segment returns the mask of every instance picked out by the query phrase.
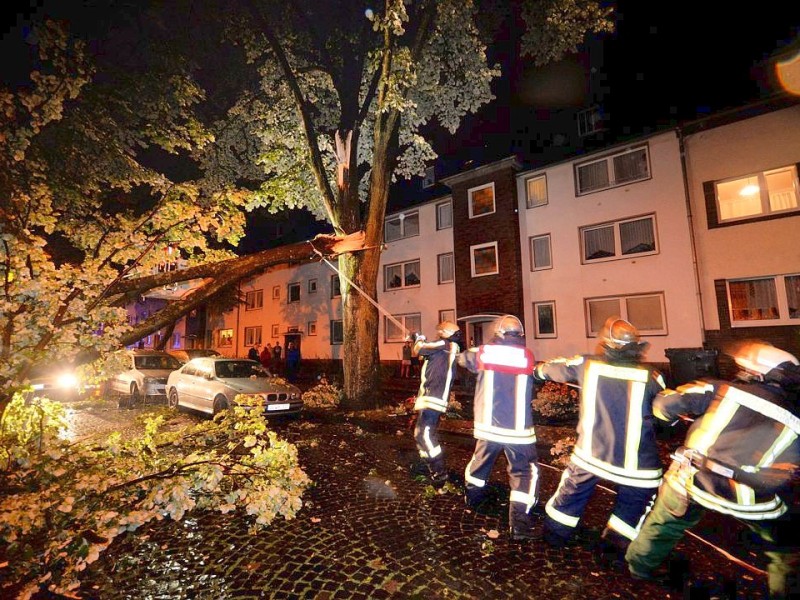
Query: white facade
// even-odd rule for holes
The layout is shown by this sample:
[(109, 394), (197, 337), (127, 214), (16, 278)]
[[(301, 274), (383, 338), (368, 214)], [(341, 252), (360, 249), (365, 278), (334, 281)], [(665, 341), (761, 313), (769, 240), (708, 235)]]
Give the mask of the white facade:
[[(800, 288), (800, 215), (797, 165), (800, 161), (800, 104), (795, 106), (687, 135), (685, 139), (686, 161), (703, 303), (703, 322), (707, 330), (800, 325), (800, 306), (796, 303)], [(745, 217), (732, 214), (730, 219), (715, 218), (722, 223), (709, 223), (709, 203), (716, 203), (714, 191), (720, 184), (744, 182), (745, 177), (756, 178), (769, 194), (762, 212)], [(735, 315), (730, 304), (731, 283), (765, 279), (749, 289), (750, 296)], [(724, 280), (726, 297), (719, 303), (715, 284)], [(764, 173), (773, 175), (765, 187)], [(721, 312), (728, 323), (720, 323)]]
[[(670, 131), (593, 155), (520, 174), (518, 178), (518, 193), (523, 264), (529, 267), (522, 272), (528, 344), (538, 357), (566, 356), (595, 351), (598, 316), (593, 326), (589, 307), (620, 303), (620, 314), (637, 323), (636, 314), (624, 314), (627, 307), (634, 313), (640, 300), (648, 304), (650, 312), (659, 298), (663, 306), (662, 322), (648, 332), (638, 323), (644, 339), (651, 345), (645, 359), (653, 362), (666, 362), (664, 349), (674, 347), (698, 347), (703, 344), (689, 230), (679, 143), (676, 132)], [(627, 156), (631, 149), (644, 148), (649, 164), (647, 176), (637, 181), (579, 195), (575, 167), (603, 157)], [(620, 236), (619, 225), (643, 219), (653, 222), (655, 248), (645, 252), (625, 255), (619, 250)], [(615, 230), (618, 249), (616, 256), (591, 260), (584, 255), (587, 243), (582, 237), (582, 228), (608, 225), (608, 231)], [(550, 303), (555, 305), (555, 331), (538, 332), (533, 303)], [(546, 176), (546, 202), (528, 209), (527, 181), (538, 176)], [(533, 265), (531, 239), (548, 235), (550, 243), (550, 266)]]

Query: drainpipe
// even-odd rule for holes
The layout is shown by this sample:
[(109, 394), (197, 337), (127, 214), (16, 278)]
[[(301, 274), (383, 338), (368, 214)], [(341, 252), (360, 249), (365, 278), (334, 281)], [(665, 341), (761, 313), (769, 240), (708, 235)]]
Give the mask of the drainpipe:
[(700, 276), (697, 255), (694, 222), (690, 194), (690, 188), (687, 169), (685, 142), (681, 128), (677, 126), (676, 130), (679, 146), (687, 219), (690, 236), (690, 243), (694, 276), (695, 290), (699, 312), (703, 346), (705, 346), (706, 336), (706, 329), (704, 319), (704, 311)]

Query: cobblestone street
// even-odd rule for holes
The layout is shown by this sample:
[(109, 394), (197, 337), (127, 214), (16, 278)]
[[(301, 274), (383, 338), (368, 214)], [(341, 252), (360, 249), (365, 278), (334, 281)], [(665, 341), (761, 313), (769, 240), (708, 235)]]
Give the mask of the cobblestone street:
[[(527, 598), (562, 599), (764, 598), (766, 578), (742, 568), (697, 538), (686, 538), (678, 548), (691, 564), (692, 590), (677, 591), (631, 579), (627, 574), (601, 567), (589, 549), (608, 516), (614, 496), (611, 490), (599, 489), (582, 522), (585, 528), (577, 545), (559, 551), (540, 543), (513, 543), (507, 535), (507, 494), (505, 464), (497, 464), (492, 477), (499, 499), (496, 514), (482, 515), (466, 509), (460, 493), (437, 494), (409, 473), (416, 456), (407, 417), (385, 417), (379, 420), (321, 412), (307, 414), (300, 420), (274, 423), (275, 429), (299, 447), (301, 464), (316, 484), (304, 495), (305, 505), (296, 520), (277, 519), (268, 530), (252, 537), (248, 532), (249, 520), (241, 514), (194, 514), (180, 522), (165, 521), (148, 526), (135, 535), (119, 539), (84, 576), (83, 596), (101, 599), (256, 598)], [(473, 439), (458, 427), (442, 439), (453, 478), (459, 479), (472, 450)], [(561, 473), (556, 468), (542, 466), (541, 505), (552, 495)], [(734, 526), (702, 521), (709, 533), (733, 535)], [(540, 460), (549, 451), (549, 443), (540, 449)], [(137, 411), (120, 411), (120, 420)]]

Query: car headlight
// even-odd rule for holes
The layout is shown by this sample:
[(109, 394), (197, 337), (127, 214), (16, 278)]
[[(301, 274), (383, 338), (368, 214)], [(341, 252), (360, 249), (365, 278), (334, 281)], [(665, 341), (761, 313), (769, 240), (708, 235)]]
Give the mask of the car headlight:
[(76, 376), (72, 373), (65, 373), (58, 376), (56, 380), (56, 384), (59, 388), (64, 389), (72, 389), (78, 387), (78, 380)]

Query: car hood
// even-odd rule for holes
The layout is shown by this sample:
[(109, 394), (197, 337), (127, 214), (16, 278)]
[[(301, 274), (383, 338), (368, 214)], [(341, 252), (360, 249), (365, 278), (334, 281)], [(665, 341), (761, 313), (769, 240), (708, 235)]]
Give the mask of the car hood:
[(243, 378), (241, 379), (226, 379), (222, 380), (228, 387), (237, 392), (246, 394), (253, 393), (276, 392), (296, 393), (300, 397), (300, 389), (291, 385), (278, 384), (263, 378)]

